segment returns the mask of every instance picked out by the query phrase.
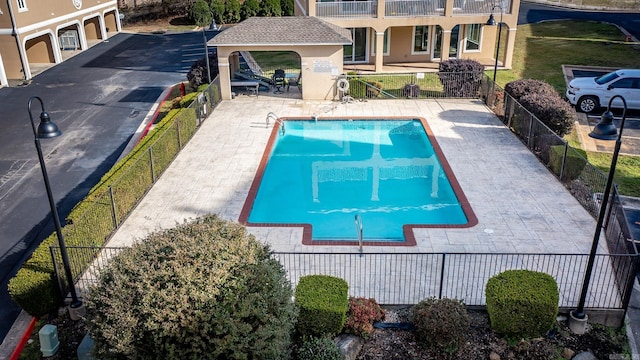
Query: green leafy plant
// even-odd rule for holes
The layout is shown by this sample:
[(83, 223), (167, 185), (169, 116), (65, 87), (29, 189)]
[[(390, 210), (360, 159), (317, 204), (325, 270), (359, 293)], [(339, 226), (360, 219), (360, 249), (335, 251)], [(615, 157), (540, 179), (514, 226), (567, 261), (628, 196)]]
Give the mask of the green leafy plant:
[(351, 333), (366, 338), (373, 330), (373, 322), (384, 320), (385, 312), (375, 300), (358, 297), (349, 297), (349, 309), (347, 315), (347, 319), (344, 328), (344, 332)]
[(318, 337), (334, 335), (339, 333), (345, 324), (348, 307), (348, 285), (344, 279), (326, 275), (308, 275), (300, 278), (299, 282), (295, 290), (295, 304), (299, 310), (299, 314), (296, 329), (300, 335), (316, 336)]
[(450, 354), (457, 352), (464, 343), (465, 337), (470, 325), (470, 320), (466, 307), (463, 302), (459, 300), (443, 298), (444, 299), (428, 298), (413, 306), (411, 318), (416, 330), (415, 335), (417, 341), (427, 346), (438, 349)]
[(290, 336), (295, 320), (295, 308), (291, 300), (292, 290), (281, 264), (270, 256), (269, 249), (247, 233), (243, 226), (225, 221), (213, 215), (191, 221), (170, 229), (149, 235), (146, 239), (119, 253), (102, 272), (98, 284), (92, 288), (86, 298), (87, 321), (94, 344), (94, 352), (99, 359), (189, 358), (242, 359), (278, 359), (288, 352)]
[(491, 322), (491, 327), (498, 333), (517, 337), (528, 338), (541, 336), (551, 329), (555, 323), (558, 310), (559, 297), (557, 284), (551, 276), (545, 273), (526, 270), (507, 270), (489, 279), (486, 286), (486, 297), (487, 309)]
[(294, 358), (297, 360), (341, 360), (342, 356), (339, 349), (336, 344), (332, 339), (325, 337), (312, 337), (304, 336), (301, 342), (296, 348), (294, 352)]

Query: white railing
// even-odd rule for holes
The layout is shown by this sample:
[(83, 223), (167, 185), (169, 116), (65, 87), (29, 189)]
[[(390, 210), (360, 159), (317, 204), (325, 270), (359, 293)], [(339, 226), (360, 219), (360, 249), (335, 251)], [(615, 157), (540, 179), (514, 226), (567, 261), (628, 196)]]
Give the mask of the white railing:
[(377, 13), (377, 1), (338, 1), (334, 2), (316, 2), (316, 13), (318, 17), (349, 18), (367, 18), (376, 17)]
[(385, 16), (393, 17), (426, 16), (432, 16), (443, 15), (445, 0), (390, 0), (385, 2)]
[[(393, 17), (439, 16), (443, 16), (447, 1), (453, 1), (453, 15), (490, 14), (495, 3), (493, 0), (385, 0), (385, 13), (380, 16)], [(317, 17), (344, 18), (364, 18), (377, 17), (377, 1), (336, 1), (332, 2), (316, 2)], [(502, 6), (505, 14), (510, 13), (511, 5), (511, 0), (502, 0)], [(499, 13), (500, 9), (496, 8), (494, 13)]]

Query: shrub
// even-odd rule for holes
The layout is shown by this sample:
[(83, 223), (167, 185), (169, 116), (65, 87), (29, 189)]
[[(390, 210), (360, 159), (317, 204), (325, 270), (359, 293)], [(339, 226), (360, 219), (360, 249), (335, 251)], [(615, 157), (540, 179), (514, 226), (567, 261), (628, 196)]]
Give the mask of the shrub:
[(301, 342), (301, 343), (296, 349), (294, 353), (295, 359), (300, 360), (341, 360), (342, 356), (338, 347), (332, 339), (324, 337), (304, 337)]
[(465, 336), (470, 326), (470, 320), (465, 304), (459, 300), (443, 298), (444, 299), (429, 298), (413, 306), (412, 311), (412, 322), (416, 329), (415, 335), (417, 341), (430, 347), (449, 353), (455, 353), (463, 344), (465, 340)]
[(405, 97), (410, 98), (418, 98), (420, 95), (420, 89), (419, 85), (415, 84), (405, 84), (402, 91), (402, 95)]
[(489, 315), (492, 329), (501, 334), (527, 338), (543, 336), (554, 325), (558, 311), (558, 305), (559, 297), (557, 285), (553, 277), (545, 273), (526, 270), (508, 270), (489, 279), (486, 286), (486, 295), (487, 311)]
[(344, 328), (344, 332), (351, 333), (366, 338), (373, 329), (373, 322), (384, 320), (385, 312), (375, 300), (376, 299), (367, 299), (359, 297), (349, 297), (349, 309), (347, 315), (347, 319)]
[(519, 101), (521, 97), (534, 93), (547, 95), (552, 96), (559, 96), (557, 92), (553, 86), (545, 82), (540, 80), (530, 79), (520, 79), (507, 83), (505, 86), (505, 91), (517, 101)]
[[(207, 75), (207, 65), (206, 58), (204, 57), (192, 63), (190, 70), (187, 74), (187, 79), (193, 88), (197, 88), (201, 85), (209, 82)], [(218, 75), (217, 54), (210, 52), (209, 57), (209, 64), (210, 76), (212, 80)]]
[(383, 84), (379, 82), (375, 81), (367, 81), (366, 84), (366, 94), (367, 98), (375, 98), (379, 96), (383, 88)]
[[(196, 130), (198, 123), (194, 109), (184, 109), (169, 111), (149, 133), (139, 142), (133, 150), (111, 168), (90, 191), (88, 195), (71, 210), (62, 229), (67, 246), (102, 246), (115, 228), (117, 219), (123, 219), (131, 210), (152, 184), (150, 173), (149, 151), (152, 147), (154, 176), (158, 177), (178, 152), (176, 121), (180, 121), (180, 136), (183, 141), (189, 139)], [(8, 288), (11, 298), (24, 310), (32, 316), (38, 317), (57, 309), (62, 300), (56, 285), (55, 274), (49, 248), (58, 244), (55, 232), (45, 238), (9, 282)], [(83, 261), (73, 261), (71, 270), (76, 278), (89, 264)], [(110, 189), (114, 196), (116, 219), (113, 217), (111, 199), (109, 195)], [(219, 98), (219, 89), (215, 87), (211, 90)]]
[(155, 233), (117, 255), (102, 272), (98, 284), (91, 289), (86, 298), (87, 312), (87, 323), (94, 341), (94, 354), (101, 359), (123, 359), (175, 358), (194, 359), (206, 358), (223, 359), (278, 359), (288, 352), (291, 332), (295, 318), (295, 308), (291, 301), (292, 291), (281, 264), (271, 257), (268, 247), (260, 243), (239, 224), (229, 223), (212, 215), (179, 225), (175, 228)]
[(296, 325), (296, 329), (301, 336), (325, 336), (338, 334), (342, 329), (346, 320), (346, 315), (348, 308), (348, 285), (345, 280), (335, 277), (324, 275), (310, 275), (301, 277), (295, 291), (295, 303), (299, 311), (298, 320)]
[(439, 71), (438, 76), (444, 88), (444, 96), (461, 98), (470, 97), (477, 97), (480, 89), (484, 71), (484, 66), (475, 60), (469, 59), (449, 59), (439, 63)]
[(562, 175), (562, 179), (568, 181), (574, 180), (578, 178), (585, 166), (587, 161), (586, 158), (586, 152), (583, 150), (570, 147), (567, 149), (566, 158), (564, 165), (564, 169), (562, 169), (562, 165), (565, 149), (565, 145), (556, 145), (550, 147), (549, 154), (549, 165), (552, 170), (557, 176), (561, 176), (561, 170), (563, 170)]
[(534, 115), (559, 136), (563, 136), (571, 132), (574, 126), (576, 114), (574, 108), (566, 101), (562, 99), (557, 95), (542, 94), (536, 93), (533, 93), (523, 96), (519, 100), (520, 104)]

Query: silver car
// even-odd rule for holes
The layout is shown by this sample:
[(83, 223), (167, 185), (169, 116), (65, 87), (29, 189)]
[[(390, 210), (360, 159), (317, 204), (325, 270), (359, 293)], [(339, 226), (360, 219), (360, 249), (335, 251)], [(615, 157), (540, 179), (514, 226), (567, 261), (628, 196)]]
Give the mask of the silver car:
[[(613, 96), (620, 95), (625, 99), (628, 109), (640, 109), (640, 70), (636, 69), (620, 69), (595, 78), (591, 77), (576, 78), (571, 81), (567, 87), (566, 96), (571, 104), (576, 106), (577, 109), (585, 113), (590, 113), (595, 111), (602, 107), (606, 107)], [(623, 103), (619, 98), (615, 98), (610, 106), (616, 108), (623, 108)]]

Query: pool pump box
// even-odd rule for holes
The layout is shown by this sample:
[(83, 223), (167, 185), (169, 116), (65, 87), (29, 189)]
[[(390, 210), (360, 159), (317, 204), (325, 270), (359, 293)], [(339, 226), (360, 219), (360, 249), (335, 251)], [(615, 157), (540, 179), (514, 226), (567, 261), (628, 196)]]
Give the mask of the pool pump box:
[(40, 349), (44, 357), (49, 357), (55, 355), (59, 347), (60, 343), (58, 337), (57, 327), (51, 324), (47, 324), (42, 327), (39, 332), (39, 336), (40, 344), (41, 345)]

